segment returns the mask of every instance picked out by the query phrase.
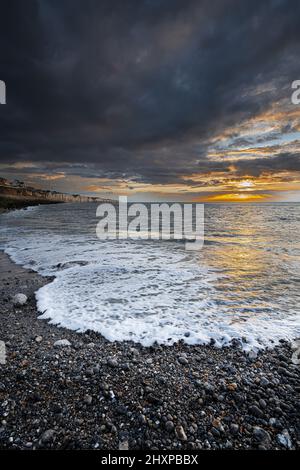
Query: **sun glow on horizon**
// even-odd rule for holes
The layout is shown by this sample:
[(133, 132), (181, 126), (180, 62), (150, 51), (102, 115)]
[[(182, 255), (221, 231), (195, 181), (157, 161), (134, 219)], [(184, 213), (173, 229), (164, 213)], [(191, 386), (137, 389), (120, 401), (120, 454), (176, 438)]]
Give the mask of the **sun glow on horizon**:
[(208, 197), (207, 196), (203, 202), (252, 202), (265, 200), (271, 197), (267, 194), (262, 194), (232, 193), (228, 193), (226, 194), (213, 195)]

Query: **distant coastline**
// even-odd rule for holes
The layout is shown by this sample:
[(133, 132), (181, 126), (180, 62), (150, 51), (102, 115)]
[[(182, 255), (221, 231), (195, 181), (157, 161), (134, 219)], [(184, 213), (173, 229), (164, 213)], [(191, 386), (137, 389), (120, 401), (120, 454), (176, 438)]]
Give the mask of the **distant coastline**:
[(7, 210), (19, 209), (31, 205), (50, 204), (72, 202), (84, 203), (87, 202), (100, 202), (111, 201), (107, 199), (96, 197), (85, 196), (77, 194), (67, 194), (54, 191), (39, 189), (27, 185), (23, 182), (18, 180), (10, 181), (4, 178), (0, 178), (0, 212), (3, 212)]

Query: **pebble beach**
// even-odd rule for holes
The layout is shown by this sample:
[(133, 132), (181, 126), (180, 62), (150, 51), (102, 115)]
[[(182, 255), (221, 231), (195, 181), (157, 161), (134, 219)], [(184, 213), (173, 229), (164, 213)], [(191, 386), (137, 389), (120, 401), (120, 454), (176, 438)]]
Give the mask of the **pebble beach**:
[[(12, 263), (6, 254), (1, 253), (0, 338), (6, 354), (0, 365), (0, 449), (137, 449), (150, 450), (253, 449), (299, 449), (299, 365), (295, 364), (293, 345), (284, 341), (273, 349), (247, 354), (240, 347), (238, 343), (226, 348), (216, 348), (214, 344), (189, 346), (181, 342), (171, 346), (144, 347), (132, 342), (110, 342), (95, 332), (78, 333), (58, 327), (38, 318), (34, 292), (47, 282), (46, 278)], [(16, 300), (16, 293), (26, 295), (26, 302)]]

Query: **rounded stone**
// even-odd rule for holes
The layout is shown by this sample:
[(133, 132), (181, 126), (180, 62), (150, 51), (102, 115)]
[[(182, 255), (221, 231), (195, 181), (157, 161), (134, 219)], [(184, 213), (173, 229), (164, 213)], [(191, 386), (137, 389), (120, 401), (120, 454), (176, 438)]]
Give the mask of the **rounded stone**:
[(26, 295), (21, 293), (17, 293), (19, 294), (14, 295), (13, 300), (13, 304), (17, 306), (22, 306), (26, 303), (28, 299)]

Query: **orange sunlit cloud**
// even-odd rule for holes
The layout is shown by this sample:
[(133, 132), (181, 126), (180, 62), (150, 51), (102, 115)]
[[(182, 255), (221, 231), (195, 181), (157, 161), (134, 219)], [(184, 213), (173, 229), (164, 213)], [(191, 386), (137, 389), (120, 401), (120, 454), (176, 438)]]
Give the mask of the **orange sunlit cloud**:
[(49, 181), (55, 181), (60, 179), (64, 179), (65, 178), (65, 174), (63, 173), (57, 173), (59, 174), (48, 175), (46, 174), (38, 175), (39, 178)]
[(183, 175), (179, 178), (177, 183), (155, 184), (140, 182), (128, 179), (92, 178), (78, 178), (75, 186), (79, 186), (79, 192), (84, 190), (84, 193), (102, 195), (122, 195), (133, 196), (136, 194), (148, 194), (159, 195), (166, 198), (170, 195), (180, 195), (183, 199), (187, 198), (190, 200), (199, 200), (199, 192), (212, 193), (202, 197), (204, 201), (211, 202), (244, 202), (272, 200), (271, 194), (265, 194), (264, 191), (273, 192), (282, 192), (294, 190), (300, 190), (300, 174), (292, 174), (288, 172), (279, 172), (275, 174), (271, 174), (265, 173), (258, 177), (250, 176), (241, 177), (234, 174), (236, 169), (232, 166), (230, 174), (226, 172), (211, 172), (188, 175)]

